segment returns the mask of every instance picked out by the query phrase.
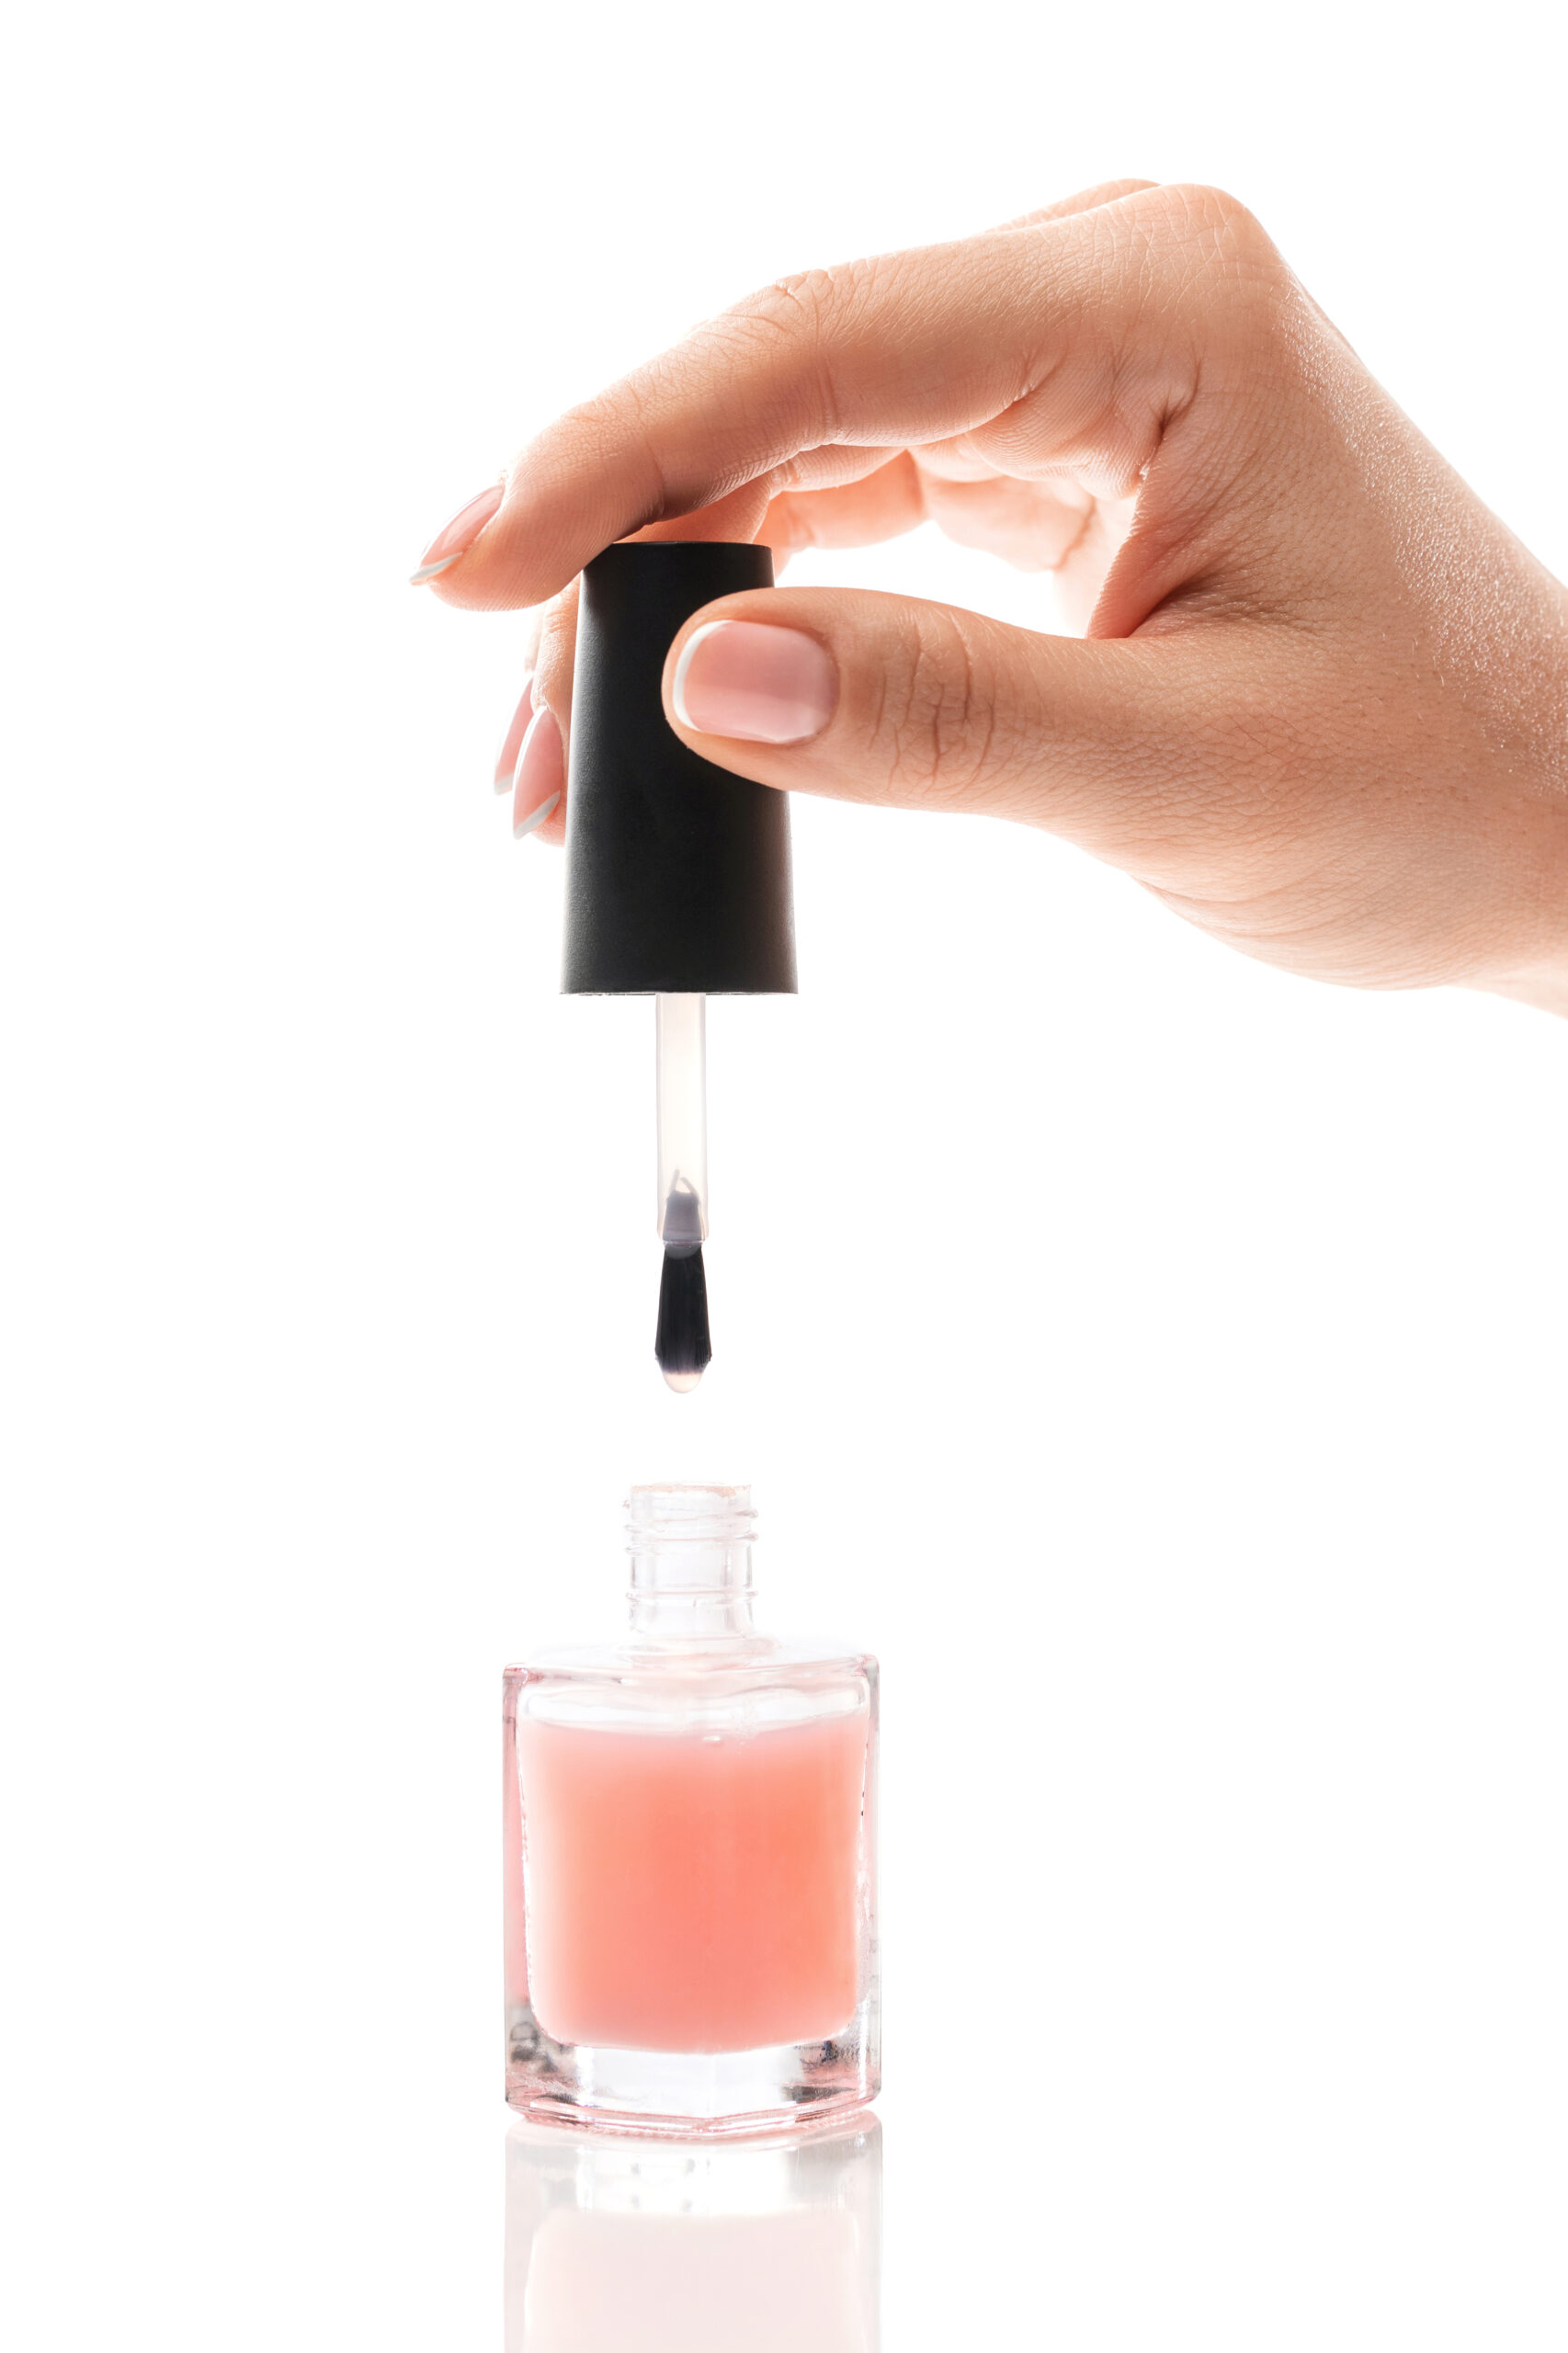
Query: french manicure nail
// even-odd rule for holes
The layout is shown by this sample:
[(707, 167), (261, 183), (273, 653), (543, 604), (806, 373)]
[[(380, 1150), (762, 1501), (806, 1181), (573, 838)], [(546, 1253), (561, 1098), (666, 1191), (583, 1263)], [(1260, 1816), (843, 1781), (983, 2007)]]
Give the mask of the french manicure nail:
[(541, 706), (529, 722), (518, 753), (514, 783), (513, 830), (515, 838), (522, 838), (540, 825), (559, 803), (565, 782), (563, 748), (559, 725), (548, 708)]
[(699, 627), (681, 652), (671, 689), (677, 720), (695, 732), (780, 745), (805, 741), (820, 733), (834, 713), (837, 690), (836, 669), (825, 647), (804, 631), (748, 622), (719, 621)]
[(417, 569), (411, 576), (411, 585), (424, 585), (449, 569), (467, 551), (476, 538), (499, 509), (505, 496), (505, 483), (494, 483), (466, 504), (439, 532), (426, 550)]
[(558, 804), (561, 797), (557, 791), (519, 823), (515, 823), (513, 832), (515, 839), (522, 839), (536, 830), (548, 819)]
[(533, 714), (532, 695), (532, 679), (530, 676), (523, 689), (522, 695), (508, 726), (496, 760), (494, 776), (494, 790), (499, 794), (512, 790), (522, 740)]

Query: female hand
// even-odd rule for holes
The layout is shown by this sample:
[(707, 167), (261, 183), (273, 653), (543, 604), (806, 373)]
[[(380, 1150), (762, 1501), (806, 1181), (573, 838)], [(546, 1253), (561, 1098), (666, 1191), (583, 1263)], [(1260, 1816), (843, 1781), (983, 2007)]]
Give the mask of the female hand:
[(773, 786), (870, 801), (991, 813), (1042, 825), (1123, 869), (1187, 918), (1249, 953), (1323, 979), (1381, 987), (1464, 981), (1568, 1012), (1568, 596), (1445, 464), (1357, 360), (1242, 206), (1212, 190), (1119, 183), (968, 241), (810, 273), (764, 289), (545, 431), (433, 546), (419, 574), (450, 602), (482, 608), (552, 602), (542, 621), (516, 805), (518, 826), (561, 838), (577, 572), (605, 543), (631, 534), (762, 540), (777, 550), (870, 542), (933, 517), (951, 537), (1063, 578), (1087, 622), (1084, 642), (1034, 632), (909, 597), (827, 588), (757, 590), (705, 608), (673, 643), (664, 679), (670, 724), (710, 760)]

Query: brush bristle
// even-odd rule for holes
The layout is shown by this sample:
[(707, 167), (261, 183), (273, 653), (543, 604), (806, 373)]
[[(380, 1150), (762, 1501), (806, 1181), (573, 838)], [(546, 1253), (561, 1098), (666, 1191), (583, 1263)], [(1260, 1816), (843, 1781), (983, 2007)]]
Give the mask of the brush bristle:
[(661, 1281), (655, 1347), (656, 1360), (670, 1385), (685, 1390), (694, 1387), (710, 1360), (711, 1353), (706, 1280), (700, 1245), (694, 1250), (665, 1252)]

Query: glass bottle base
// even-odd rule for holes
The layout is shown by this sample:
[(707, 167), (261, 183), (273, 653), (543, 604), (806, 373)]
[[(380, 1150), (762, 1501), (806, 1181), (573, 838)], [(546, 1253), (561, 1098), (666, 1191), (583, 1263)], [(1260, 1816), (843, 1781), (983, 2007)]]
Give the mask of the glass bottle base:
[(754, 2136), (806, 2129), (865, 2106), (881, 2089), (880, 2064), (868, 2047), (866, 2018), (858, 2015), (839, 2039), (711, 2054), (655, 2052), (556, 2042), (544, 2032), (527, 2006), (517, 2006), (507, 2017), (506, 2099), (510, 2107), (535, 2120), (601, 2131), (676, 2137)]

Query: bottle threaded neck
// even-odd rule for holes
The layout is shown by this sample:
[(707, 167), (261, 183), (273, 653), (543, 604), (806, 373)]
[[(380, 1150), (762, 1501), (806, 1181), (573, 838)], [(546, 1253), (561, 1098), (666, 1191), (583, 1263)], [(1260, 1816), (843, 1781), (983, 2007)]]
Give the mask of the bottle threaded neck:
[(754, 1540), (756, 1519), (749, 1485), (667, 1484), (633, 1485), (628, 1497), (627, 1531), (632, 1552), (676, 1544), (747, 1543)]
[(631, 1562), (631, 1594), (634, 1624), (649, 1629), (680, 1620), (706, 1631), (741, 1630), (749, 1625), (753, 1580), (751, 1552), (756, 1523), (749, 1486), (662, 1484), (632, 1487), (628, 1499), (628, 1547)]

